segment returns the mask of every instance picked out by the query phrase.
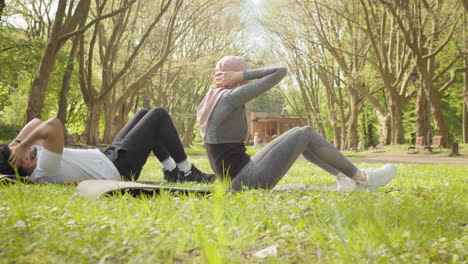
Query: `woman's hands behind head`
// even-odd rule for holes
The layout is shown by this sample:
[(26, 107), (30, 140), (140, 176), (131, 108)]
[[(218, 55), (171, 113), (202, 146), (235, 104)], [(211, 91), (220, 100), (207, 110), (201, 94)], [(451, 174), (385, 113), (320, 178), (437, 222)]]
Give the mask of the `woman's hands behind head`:
[(236, 72), (230, 71), (225, 72), (221, 71), (217, 71), (214, 76), (214, 81), (217, 88), (221, 88), (223, 87), (229, 89), (230, 89), (236, 86), (243, 81), (244, 81), (244, 76), (243, 71)]

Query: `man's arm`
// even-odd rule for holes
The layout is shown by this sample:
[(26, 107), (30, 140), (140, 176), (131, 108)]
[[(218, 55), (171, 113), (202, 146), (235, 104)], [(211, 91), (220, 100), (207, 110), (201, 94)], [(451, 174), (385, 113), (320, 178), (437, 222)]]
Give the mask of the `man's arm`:
[(22, 165), (20, 164), (26, 157), (27, 152), (29, 147), (39, 140), (43, 140), (43, 146), (48, 150), (59, 154), (63, 154), (64, 142), (64, 131), (63, 126), (59, 119), (55, 118), (52, 118), (36, 127), (24, 140), (15, 147), (12, 148), (12, 153), (10, 157), (10, 161), (16, 166)]
[[(36, 128), (43, 123), (42, 122), (40, 119), (36, 118), (35, 118), (30, 121), (24, 126), (16, 137), (9, 145), (9, 147), (13, 147), (18, 145), (21, 142)], [(34, 145), (43, 145), (43, 141), (41, 140), (35, 142)]]

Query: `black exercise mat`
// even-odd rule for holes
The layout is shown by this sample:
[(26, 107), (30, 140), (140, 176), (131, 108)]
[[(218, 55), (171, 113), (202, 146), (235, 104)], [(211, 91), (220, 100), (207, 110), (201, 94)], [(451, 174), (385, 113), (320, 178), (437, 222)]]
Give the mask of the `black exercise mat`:
[(177, 195), (186, 195), (191, 193), (204, 196), (209, 194), (212, 192), (210, 190), (183, 188), (162, 186), (132, 182), (115, 181), (105, 180), (85, 180), (87, 181), (80, 182), (76, 188), (79, 194), (86, 197), (90, 199), (97, 199), (104, 195), (111, 195), (127, 193), (133, 196), (147, 195), (151, 196), (153, 195), (157, 195), (163, 191), (173, 193)]
[(0, 184), (8, 185), (9, 184), (19, 183), (30, 184), (34, 184), (34, 182), (30, 181), (27, 177), (23, 177), (14, 175), (0, 175)]
[[(27, 177), (19, 177), (15, 175), (0, 175), (0, 183), (7, 184), (5, 185), (17, 183), (32, 184), (36, 184), (36, 183), (32, 181)], [(152, 180), (142, 179), (137, 181), (138, 183), (156, 185), (162, 184), (168, 182), (164, 180)]]

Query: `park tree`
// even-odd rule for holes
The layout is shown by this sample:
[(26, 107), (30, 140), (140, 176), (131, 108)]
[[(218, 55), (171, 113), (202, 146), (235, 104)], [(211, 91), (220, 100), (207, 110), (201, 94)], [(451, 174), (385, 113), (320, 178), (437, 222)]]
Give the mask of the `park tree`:
[[(379, 0), (391, 14), (403, 35), (405, 43), (411, 50), (416, 62), (415, 67), (421, 78), (419, 85), (417, 85), (417, 101), (416, 105), (417, 125), (417, 136), (421, 136), (430, 141), (430, 127), (429, 112), (431, 112), (434, 119), (434, 129), (436, 134), (444, 136), (446, 146), (451, 139), (451, 135), (442, 111), (442, 96), (455, 81), (456, 73), (465, 71), (467, 67), (453, 68), (454, 64), (462, 57), (457, 56), (443, 69), (438, 69), (439, 64), (438, 57), (453, 39), (454, 34), (457, 28), (460, 28), (461, 16), (460, 12), (453, 13), (451, 10), (458, 10), (459, 2), (455, 1), (440, 1), (436, 0), (430, 1), (425, 0), (403, 1), (392, 2), (384, 0)], [(448, 72), (451, 72), (452, 78), (438, 88), (433, 84)]]
[[(48, 31), (52, 24), (50, 17), (52, 0), (30, 1), (31, 0), (19, 1), (12, 0), (6, 2), (2, 19), (0, 21), (0, 63), (2, 66), (0, 73), (0, 88), (5, 90), (8, 95), (8, 99), (6, 103), (5, 115), (2, 116), (2, 121), (13, 124), (20, 125), (24, 122), (24, 112), (26, 101), (24, 94), (27, 96), (34, 73), (41, 58), (41, 52), (42, 52), (48, 36)], [(15, 112), (13, 116), (9, 115), (10, 112)]]
[[(332, 127), (333, 131), (334, 144), (339, 148), (350, 148), (357, 146), (357, 125), (359, 110), (362, 105), (362, 96), (353, 90), (343, 91), (343, 87), (351, 85), (344, 77), (339, 66), (335, 61), (335, 57), (330, 51), (332, 42), (331, 38), (338, 40), (337, 35), (331, 34), (328, 48), (319, 40), (317, 26), (312, 26), (309, 17), (313, 12), (316, 17), (315, 6), (311, 4), (307, 5), (298, 2), (292, 7), (285, 2), (279, 8), (273, 7), (272, 10), (281, 10), (281, 12), (272, 12), (270, 23), (267, 21), (268, 29), (274, 36), (271, 43), (278, 43), (275, 50), (290, 70), (293, 76), (293, 82), (300, 90), (305, 111), (310, 124), (318, 130), (322, 135), (326, 136), (323, 122), (326, 120), (321, 112), (321, 106), (325, 107), (326, 116)], [(342, 60), (342, 66), (348, 67), (347, 59), (356, 62), (353, 67), (363, 67), (362, 61), (352, 59), (351, 52), (340, 54), (349, 58)], [(327, 20), (328, 25), (337, 30), (344, 25), (342, 20)], [(274, 22), (278, 17), (289, 22), (278, 25)], [(342, 48), (331, 50), (335, 52), (342, 52)], [(326, 32), (325, 26), (319, 30)], [(342, 44), (346, 46), (350, 43), (344, 44), (345, 40)]]
[[(71, 47), (69, 52), (65, 70), (63, 74), (62, 80), (62, 84), (59, 93), (59, 97), (58, 104), (57, 117), (63, 124), (67, 123), (68, 110), (69, 106), (69, 102), (68, 98), (71, 87), (71, 81), (75, 66), (75, 61), (78, 49), (79, 42), (79, 38), (75, 37), (72, 41)], [(67, 139), (67, 137), (64, 138)]]
[[(416, 96), (416, 112), (417, 136), (426, 136), (428, 130), (427, 105), (425, 101), (427, 88), (431, 86), (431, 103), (435, 132), (450, 140), (450, 133), (442, 111), (442, 99), (452, 85), (458, 82), (459, 73), (466, 71), (466, 66), (460, 66), (460, 62), (463, 57), (463, 47), (458, 46), (458, 53), (454, 52), (454, 48), (448, 48), (448, 43), (464, 43), (460, 34), (455, 34), (460, 26), (461, 12), (449, 12), (451, 5), (458, 5), (458, 1), (427, 1), (423, 0), (390, 2), (383, 0), (352, 0), (337, 2), (320, 0), (290, 2), (284, 1), (275, 1), (283, 5), (280, 9), (284, 16), (272, 9), (272, 17), (279, 18), (289, 22), (278, 25), (271, 23), (272, 32), (282, 44), (280, 57), (289, 67), (298, 86), (310, 89), (317, 86), (312, 83), (301, 85), (301, 81), (297, 81), (298, 68), (313, 67), (314, 71), (304, 71), (307, 78), (314, 79), (314, 74), (319, 76), (321, 86), (330, 87), (329, 76), (334, 74), (333, 70), (323, 68), (325, 64), (310, 54), (318, 54), (322, 58), (332, 57), (339, 69), (338, 83), (346, 84), (350, 109), (347, 119), (347, 137), (344, 147), (348, 148), (355, 147), (357, 141), (356, 126), (362, 100), (373, 107), (380, 123), (382, 139), (387, 143), (400, 144), (404, 143), (403, 113), (407, 104)], [(314, 99), (303, 92), (304, 106), (314, 105)], [(437, 56), (451, 59), (443, 62)], [(294, 11), (294, 16), (287, 12), (288, 8)], [(306, 45), (303, 39), (314, 45)], [(327, 53), (321, 53), (319, 49), (325, 49)], [(329, 119), (334, 120), (329, 111)], [(316, 48), (312, 53), (310, 47)], [(320, 114), (316, 109), (311, 111)]]
[(405, 41), (394, 20), (386, 9), (376, 1), (370, 0), (360, 0), (360, 7), (363, 11), (364, 17), (363, 30), (368, 36), (374, 56), (369, 57), (373, 65), (378, 71), (382, 85), (385, 89), (386, 93), (387, 110), (390, 117), (390, 138), (389, 142), (395, 144), (401, 144), (405, 143), (403, 125), (403, 111), (405, 106), (412, 97), (415, 96), (415, 89), (411, 89), (409, 83), (411, 70), (414, 66), (414, 60), (411, 52), (405, 43)]
[(310, 125), (316, 129), (321, 135), (325, 135), (323, 120), (321, 115), (320, 94), (322, 85), (314, 67), (314, 62), (309, 56), (315, 52), (313, 45), (296, 34), (285, 34), (286, 30), (281, 30), (281, 33), (277, 31), (275, 35), (281, 40), (282, 46), (276, 49), (277, 53), (283, 57), (288, 67), (290, 72), (294, 77), (302, 97), (302, 102), (304, 106), (305, 113)]
[[(115, 119), (110, 116), (117, 115), (117, 110), (124, 105), (127, 99), (134, 98), (136, 91), (144, 85), (163, 63), (169, 54), (173, 41), (174, 23), (181, 6), (181, 1), (164, 0), (156, 2), (150, 9), (149, 1), (132, 2), (115, 0), (109, 2), (105, 1), (94, 7), (94, 12), (99, 16), (108, 10), (119, 9), (130, 4), (134, 4), (133, 8), (127, 9), (116, 16), (109, 22), (99, 22), (94, 25), (92, 32), (86, 35), (81, 35), (78, 53), (80, 85), (84, 101), (87, 106), (87, 118), (85, 128), (84, 139), (86, 143), (94, 144), (99, 141), (99, 128), (101, 113), (105, 110), (105, 116), (108, 135), (104, 136), (106, 141), (110, 140)], [(157, 39), (161, 41), (161, 46), (147, 59), (155, 59), (143, 69), (135, 69), (135, 67), (142, 58), (142, 51), (149, 38), (155, 35), (153, 31), (162, 21), (165, 14), (167, 22), (161, 33), (167, 32), (167, 35), (162, 35)], [(128, 114), (128, 108), (118, 113), (121, 117), (126, 111)], [(100, 71), (100, 76), (95, 76), (95, 71)]]
[(81, 0), (75, 4), (65, 0), (58, 0), (54, 21), (48, 37), (47, 43), (41, 59), (36, 73), (32, 81), (29, 94), (28, 105), (26, 111), (26, 122), (36, 117), (40, 118), (44, 104), (45, 95), (47, 90), (49, 79), (54, 67), (58, 52), (67, 40), (83, 33), (95, 23), (101, 20), (114, 15), (119, 12), (128, 8), (128, 6), (124, 6), (121, 10), (117, 10), (113, 13), (102, 15), (93, 20), (86, 25), (83, 25), (87, 19), (91, 0)]
[[(87, 19), (90, 4), (90, 0), (83, 0), (79, 2), (72, 16), (74, 6), (70, 5), (64, 0), (60, 0), (58, 4), (51, 32), (35, 76), (31, 85), (26, 113), (26, 123), (34, 118), (40, 118), (44, 104), (44, 100), (51, 72), (52, 72), (58, 52), (68, 38), (67, 35), (73, 32), (78, 26), (80, 24)], [(67, 4), (68, 6), (68, 13), (67, 10)]]
[[(102, 112), (104, 116), (104, 125), (103, 142), (110, 142), (114, 135), (127, 121), (129, 113), (137, 107), (139, 102), (145, 102), (153, 96), (158, 95), (153, 104), (173, 110), (171, 104), (175, 105), (198, 88), (191, 86), (200, 82), (188, 81), (189, 87), (181, 85), (186, 81), (181, 76), (196, 75), (190, 64), (206, 55), (207, 50), (220, 49), (209, 44), (213, 39), (217, 22), (212, 19), (223, 10), (226, 3), (212, 0), (188, 1), (180, 0), (148, 1), (140, 0), (130, 9), (115, 17), (111, 22), (97, 23), (93, 32), (82, 37), (79, 53), (80, 71), (80, 83), (84, 99), (88, 107), (88, 120), (86, 124), (85, 137), (87, 142), (95, 143), (99, 136), (99, 122)], [(96, 7), (96, 14), (116, 4), (124, 5), (126, 1), (114, 1), (113, 5)], [(199, 101), (194, 100), (186, 111), (193, 112), (193, 105), (198, 105)], [(144, 93), (149, 87), (154, 87), (149, 96)], [(96, 69), (101, 72), (100, 77), (93, 76)], [(192, 99), (197, 98), (203, 91), (199, 91)], [(215, 36), (227, 43), (219, 34)], [(201, 73), (204, 79), (212, 80)], [(190, 119), (192, 124), (193, 128), (194, 120)], [(204, 89), (209, 86), (203, 84)]]
[(335, 146), (340, 149), (344, 149), (349, 144), (345, 143), (347, 139), (346, 134), (348, 117), (350, 112), (350, 106), (346, 98), (348, 93), (346, 87), (346, 82), (342, 79), (339, 68), (331, 58), (331, 56), (324, 48), (319, 45), (316, 45), (316, 56), (314, 56), (315, 61), (314, 65), (315, 71), (324, 87), (326, 92), (326, 99), (325, 101), (327, 116), (333, 130), (333, 141)]
[(9, 0), (7, 7), (8, 12), (7, 16), (15, 15), (19, 17), (15, 21), (11, 21), (17, 29), (23, 32), (28, 39), (34, 39), (47, 40), (53, 24), (53, 5), (58, 2), (55, 0)]
[[(0, 107), (5, 114), (23, 108), (28, 95), (27, 119), (46, 111), (48, 116), (56, 114), (65, 123), (80, 115), (72, 125), (82, 122), (86, 111), (85, 136), (86, 143), (96, 143), (101, 134), (104, 142), (109, 142), (126, 121), (131, 113), (140, 107), (160, 106), (169, 109), (186, 147), (196, 138), (195, 109), (211, 84), (214, 64), (220, 57), (230, 54), (254, 54), (261, 45), (265, 55), (258, 67), (279, 61), (289, 67), (288, 78), (263, 98), (253, 101), (249, 108), (282, 109), (284, 100), (288, 105), (288, 110), (307, 117), (309, 124), (341, 149), (356, 148), (358, 141), (372, 142), (367, 122), (374, 122), (382, 129), (380, 133), (386, 143), (403, 144), (414, 128), (417, 136), (426, 136), (430, 128), (428, 113), (429, 106), (435, 134), (450, 140), (452, 135), (468, 142), (468, 93), (466, 23), (463, 19), (462, 0), (413, 0), (409, 1), (363, 0), (332, 1), (328, 0), (289, 1), (283, 0), (268, 1), (268, 16), (261, 21), (268, 29), (270, 44), (248, 46), (242, 39), (243, 20), (239, 8), (242, 1), (186, 0), (80, 0), (70, 1), (48, 0), (9, 0), (0, 2), (0, 59), (4, 70), (0, 72), (1, 92)], [(20, 24), (14, 24), (13, 16), (18, 14), (25, 20)], [(18, 102), (14, 109), (11, 100)], [(24, 96), (29, 86), (31, 92)], [(463, 85), (462, 72), (466, 77)]]
[[(185, 147), (191, 145), (195, 135), (194, 128), (196, 121), (196, 110), (203, 97), (212, 85), (212, 78), (216, 62), (224, 55), (240, 54), (240, 44), (238, 33), (243, 27), (238, 14), (238, 3), (223, 1), (211, 1), (208, 8), (204, 10), (200, 20), (193, 22), (185, 34), (183, 40), (178, 42), (171, 57), (152, 79), (151, 84), (146, 87), (143, 98), (149, 98), (152, 105), (166, 108), (171, 114)], [(185, 15), (194, 13), (188, 8), (184, 8)]]
[(468, 12), (468, 1), (464, 0), (460, 0), (463, 4), (466, 12)]
[[(463, 96), (462, 117), (462, 140), (464, 143), (468, 143), (468, 73), (466, 70), (464, 73), (464, 87)], [(468, 67), (468, 51), (467, 24), (468, 2), (463, 0), (462, 1), (465, 8), (465, 12), (463, 18), (463, 28), (462, 32), (463, 36), (462, 39), (463, 43), (464, 67)]]
[(5, 0), (0, 0), (0, 20), (1, 20), (3, 13), (3, 11), (6, 5), (5, 4)]
[(370, 48), (367, 37), (359, 28), (356, 23), (360, 18), (356, 1), (348, 1), (334, 4), (316, 1), (312, 1), (305, 3), (301, 3), (300, 7), (306, 15), (306, 19), (315, 34), (310, 37), (309, 41), (313, 43), (318, 42), (330, 53), (335, 60), (346, 80), (347, 87), (349, 88), (349, 101), (350, 109), (347, 130), (347, 136), (345, 148), (356, 148), (358, 144), (358, 137), (357, 132), (359, 109), (361, 101), (361, 97), (374, 106), (383, 130), (383, 135), (384, 139), (388, 139), (389, 123), (389, 119), (387, 111), (373, 94), (365, 80), (364, 70), (366, 66)]

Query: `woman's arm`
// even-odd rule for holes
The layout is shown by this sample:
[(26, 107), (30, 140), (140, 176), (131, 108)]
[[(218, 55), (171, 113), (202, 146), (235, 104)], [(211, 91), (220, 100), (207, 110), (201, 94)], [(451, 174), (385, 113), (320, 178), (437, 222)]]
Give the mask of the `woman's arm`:
[[(20, 143), (36, 128), (43, 123), (42, 122), (40, 119), (36, 118), (35, 118), (30, 121), (24, 126), (16, 137), (9, 145), (9, 147), (13, 147), (18, 145)], [(36, 142), (35, 141), (33, 145), (42, 145), (44, 141), (40, 140)]]
[[(245, 80), (251, 80), (258, 79), (257, 81), (246, 84), (234, 89), (225, 95), (233, 105), (241, 105), (246, 103), (252, 99), (269, 90), (281, 81), (285, 76), (288, 70), (284, 67), (271, 67), (267, 68), (264, 68), (252, 70), (247, 70), (240, 74), (241, 72), (223, 72), (224, 77), (220, 78), (215, 75), (215, 80), (217, 85), (227, 86), (234, 81), (241, 82)], [(228, 85), (222, 85), (227, 83)]]

